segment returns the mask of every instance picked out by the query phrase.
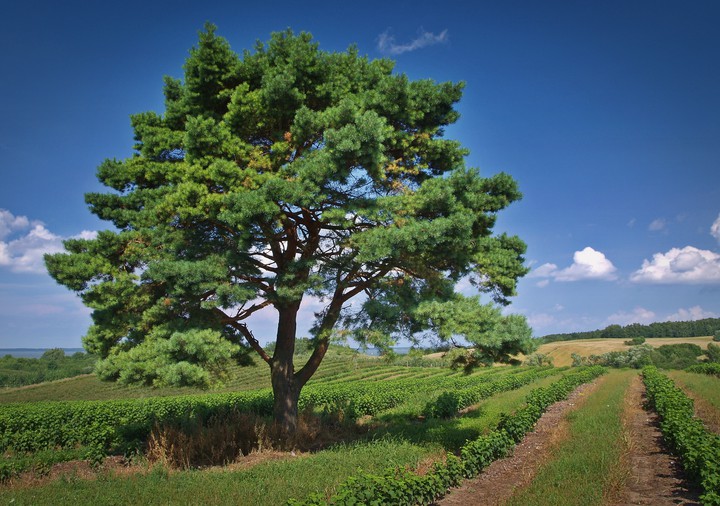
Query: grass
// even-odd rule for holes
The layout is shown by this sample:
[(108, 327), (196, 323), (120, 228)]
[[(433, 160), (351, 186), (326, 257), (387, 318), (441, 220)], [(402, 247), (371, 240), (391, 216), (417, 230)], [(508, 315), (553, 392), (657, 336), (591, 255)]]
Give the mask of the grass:
[(674, 380), (678, 386), (687, 392), (690, 397), (694, 399), (696, 408), (702, 411), (699, 415), (710, 429), (720, 433), (720, 378), (714, 376), (694, 373), (690, 373), (683, 371), (670, 371), (666, 374)]
[[(624, 351), (630, 348), (624, 344), (625, 339), (614, 338), (612, 339), (592, 339), (565, 341), (561, 341), (544, 344), (538, 348), (537, 352), (549, 355), (553, 359), (555, 367), (568, 366), (572, 364), (571, 354), (575, 353), (585, 357), (592, 355), (599, 355), (613, 351)], [(684, 343), (691, 343), (699, 345), (702, 348), (707, 348), (707, 344), (712, 342), (712, 337), (694, 337), (690, 338), (649, 338), (644, 342), (654, 347), (665, 345)]]
[(592, 394), (582, 406), (568, 415), (569, 427), (569, 437), (552, 452), (547, 462), (542, 466), (529, 486), (515, 492), (506, 504), (514, 506), (543, 505), (599, 505), (604, 503), (612, 492), (617, 490), (622, 480), (623, 469), (620, 463), (624, 448), (622, 418), (624, 396), (630, 381), (637, 371), (613, 371), (605, 377), (601, 387)]
[[(457, 450), (468, 438), (472, 438), (496, 426), (501, 412), (510, 412), (520, 407), (529, 391), (557, 380), (559, 376), (553, 375), (513, 391), (501, 393), (482, 402), (478, 408), (462, 417), (445, 420), (430, 420), (424, 424), (408, 419), (407, 414), (397, 418), (387, 413), (386, 424), (372, 431), (365, 440), (337, 446), (314, 454), (288, 458), (280, 461), (265, 462), (245, 470), (168, 471), (160, 466), (151, 471), (123, 477), (102, 473), (97, 480), (66, 479), (31, 488), (0, 489), (0, 503), (27, 504), (207, 504), (246, 504), (269, 505), (283, 504), (289, 497), (302, 498), (317, 490), (331, 495), (335, 486), (359, 471), (381, 470), (393, 465), (415, 467), (419, 464), (438, 459), (448, 450)], [(505, 374), (513, 374), (513, 370), (507, 369)]]
[(362, 444), (343, 445), (311, 456), (304, 456), (262, 463), (244, 471), (216, 470), (171, 472), (161, 467), (155, 467), (148, 473), (123, 478), (103, 474), (96, 480), (65, 479), (39, 487), (20, 489), (0, 489), (0, 503), (22, 505), (46, 504), (61, 505), (91, 504), (95, 505), (156, 504), (200, 504), (204, 505), (231, 504), (280, 505), (292, 497), (303, 498), (312, 492), (320, 490), (329, 493), (350, 475), (354, 474), (360, 469), (371, 471), (394, 465), (416, 466), (429, 455), (427, 449), (407, 442), (385, 439)]
[(427, 392), (416, 393), (407, 403), (387, 411), (378, 416), (378, 420), (381, 425), (377, 432), (421, 444), (437, 445), (447, 451), (456, 452), (467, 440), (471, 440), (492, 429), (499, 423), (501, 413), (513, 412), (521, 406), (528, 393), (533, 389), (551, 384), (560, 378), (557, 374), (533, 382), (518, 389), (497, 394), (481, 402), (463, 416), (448, 420), (438, 419), (430, 419), (421, 423), (417, 419), (431, 395)]

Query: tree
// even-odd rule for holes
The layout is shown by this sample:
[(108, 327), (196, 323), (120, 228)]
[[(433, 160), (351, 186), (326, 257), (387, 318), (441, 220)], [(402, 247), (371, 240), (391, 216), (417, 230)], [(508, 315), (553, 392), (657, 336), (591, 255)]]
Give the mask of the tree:
[[(474, 306), (476, 319), (493, 310), (454, 292), (455, 283), (466, 278), (496, 303), (507, 304), (519, 278), (528, 271), (523, 265), (524, 243), (516, 237), (492, 234), (497, 212), (521, 197), (514, 179), (502, 173), (486, 179), (463, 163), (467, 151), (457, 142), (443, 138), (444, 128), (458, 119), (454, 104), (460, 99), (463, 84), (414, 81), (393, 72), (393, 61), (362, 58), (354, 47), (342, 53), (321, 52), (309, 33), (275, 32), (269, 42), (237, 56), (209, 24), (184, 65), (184, 80), (164, 78), (165, 113), (146, 112), (131, 116), (136, 139), (134, 155), (124, 160), (105, 160), (98, 169), (98, 179), (112, 191), (85, 195), (92, 213), (113, 223), (116, 231), (102, 231), (93, 239), (66, 240), (66, 252), (45, 257), (49, 272), (58, 282), (77, 292), (92, 310), (93, 323), (84, 339), (84, 348), (100, 357), (97, 370), (101, 377), (126, 383), (167, 384), (207, 384), (219, 377), (230, 360), (243, 362), (253, 351), (269, 365), (275, 401), (275, 418), (288, 433), (296, 428), (298, 395), (323, 360), (336, 325), (352, 330), (356, 339), (426, 337), (447, 304)], [(313, 350), (309, 360), (296, 371), (293, 356), (299, 307), (307, 295), (325, 301), (312, 329)], [(278, 312), (278, 324), (272, 356), (265, 351), (249, 326), (253, 314), (268, 306)], [(482, 328), (486, 336), (495, 336), (493, 356), (502, 359), (505, 319), (497, 314)], [(347, 302), (363, 293), (361, 308), (352, 311)]]

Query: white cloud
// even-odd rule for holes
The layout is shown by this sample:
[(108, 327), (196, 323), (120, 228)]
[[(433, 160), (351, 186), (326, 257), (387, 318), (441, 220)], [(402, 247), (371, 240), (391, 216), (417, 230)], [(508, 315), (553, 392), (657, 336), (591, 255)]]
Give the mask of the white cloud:
[(640, 307), (636, 307), (632, 312), (628, 313), (629, 312), (620, 311), (609, 316), (606, 320), (606, 326), (608, 325), (615, 324), (625, 326), (633, 323), (648, 324), (658, 321), (656, 315), (653, 311)]
[(710, 232), (713, 237), (715, 237), (720, 243), (720, 215), (719, 213), (718, 217), (711, 226)]
[(671, 284), (675, 283), (688, 284), (713, 284), (720, 283), (720, 254), (707, 250), (701, 250), (691, 246), (687, 246), (681, 249), (673, 248), (666, 253), (654, 253), (652, 260), (644, 260), (641, 268), (631, 275), (631, 281), (639, 283), (666, 283)]
[[(615, 273), (617, 269), (612, 263), (602, 252), (597, 251), (590, 247), (587, 247), (580, 251), (576, 251), (573, 256), (573, 264), (566, 268), (559, 270), (556, 264), (548, 263), (542, 265), (531, 272), (527, 277), (532, 277), (551, 278), (557, 281), (568, 282), (584, 280), (613, 280), (617, 277)], [(538, 287), (547, 285), (547, 279), (538, 283)]]
[[(65, 251), (62, 244), (64, 238), (49, 231), (42, 222), (29, 220), (26, 216), (15, 216), (7, 210), (0, 209), (0, 239), (5, 239), (13, 235), (16, 237), (6, 241), (0, 240), (0, 267), (8, 267), (12, 272), (41, 274), (46, 272), (43, 255)], [(83, 231), (74, 238), (93, 239), (98, 233), (90, 231)]]
[(653, 231), (660, 231), (664, 230), (667, 226), (667, 223), (665, 219), (659, 218), (651, 222), (648, 228), (648, 230)]
[(667, 317), (665, 321), (690, 321), (699, 320), (707, 318), (715, 318), (719, 316), (716, 313), (704, 310), (701, 306), (694, 306), (693, 307), (686, 309), (681, 308), (675, 313)]
[(6, 243), (0, 243), (0, 265), (8, 266), (12, 272), (42, 273), (46, 272), (44, 264), (43, 255), (47, 253), (55, 253), (63, 251), (62, 238), (48, 231), (43, 225), (37, 224), (25, 235), (17, 239), (12, 240)]
[(388, 29), (378, 37), (377, 47), (381, 52), (393, 55), (397, 55), (423, 48), (424, 47), (446, 42), (448, 38), (447, 35), (448, 30), (444, 30), (437, 35), (420, 29), (417, 38), (406, 44), (397, 44), (393, 35), (390, 34)]
[(7, 210), (3, 209), (0, 209), (0, 239), (3, 239), (15, 231), (25, 229), (30, 226), (30, 222), (26, 216), (15, 216)]

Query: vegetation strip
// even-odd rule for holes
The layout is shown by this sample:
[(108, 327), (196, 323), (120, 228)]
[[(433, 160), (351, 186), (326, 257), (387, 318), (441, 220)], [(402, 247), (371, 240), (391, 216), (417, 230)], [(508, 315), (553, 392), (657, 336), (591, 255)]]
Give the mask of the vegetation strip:
[(624, 449), (622, 415), (625, 395), (630, 379), (637, 374), (631, 371), (613, 371), (603, 379), (602, 386), (594, 391), (580, 407), (565, 416), (567, 431), (561, 443), (547, 455), (529, 485), (515, 490), (506, 504), (519, 506), (532, 505), (602, 505), (620, 489), (623, 478), (623, 469), (620, 464)]
[(720, 379), (715, 377), (702, 374), (696, 374), (683, 371), (668, 371), (668, 375), (676, 384), (681, 389), (693, 400), (696, 416), (701, 419), (707, 429), (715, 433), (720, 435)]
[(720, 377), (720, 363), (702, 363), (687, 368), (686, 371), (694, 373), (704, 374), (709, 375)]
[(653, 366), (643, 368), (643, 378), (646, 386), (649, 403), (657, 412), (661, 419), (661, 428), (664, 438), (672, 450), (678, 455), (689, 478), (697, 482), (704, 492), (701, 496), (703, 505), (720, 506), (720, 436), (709, 432), (700, 420), (694, 416), (693, 401), (666, 376), (662, 374)]
[(319, 493), (312, 494), (305, 501), (291, 500), (287, 503), (292, 506), (345, 505), (366, 504), (429, 505), (465, 478), (473, 478), (493, 461), (504, 456), (534, 425), (547, 408), (555, 402), (563, 399), (578, 386), (590, 381), (607, 371), (601, 367), (590, 367), (569, 374), (547, 387), (535, 389), (528, 395), (526, 405), (513, 414), (504, 416), (496, 429), (468, 443), (461, 449), (460, 457), (448, 453), (445, 462), (435, 463), (431, 471), (421, 476), (406, 469), (389, 468), (382, 474), (363, 473), (349, 479), (339, 488), (337, 494), (328, 500)]
[(641, 504), (657, 506), (697, 505), (699, 501), (699, 488), (689, 483), (685, 477), (678, 459), (669, 453), (664, 445), (658, 415), (651, 409), (647, 409), (644, 402), (645, 390), (641, 375), (634, 375), (626, 396), (623, 417), (625, 451), (622, 460), (621, 468), (626, 470), (626, 477), (622, 488), (609, 504), (613, 506), (623, 506), (631, 504)]
[[(6, 479), (26, 469), (29, 461), (21, 455), (51, 448), (66, 449), (85, 447), (85, 457), (98, 462), (107, 454), (135, 452), (143, 445), (155, 425), (186, 425), (226, 417), (238, 412), (247, 412), (268, 416), (272, 411), (272, 394), (266, 389), (253, 392), (107, 401), (48, 402), (43, 403), (6, 405), (0, 415), (0, 451), (19, 454), (21, 458), (9, 459), (0, 464), (0, 479)], [(428, 378), (415, 378), (362, 383), (319, 385), (306, 387), (299, 405), (322, 407), (326, 412), (335, 413), (342, 412), (344, 418), (353, 419), (366, 415), (372, 415), (400, 404), (406, 399), (408, 391), (422, 390), (430, 392), (453, 387), (464, 392), (474, 392), (474, 397), (468, 394), (467, 398), (484, 398), (495, 393), (514, 389), (548, 375), (557, 374), (558, 370), (535, 368), (516, 373), (512, 370), (502, 375), (443, 376)]]

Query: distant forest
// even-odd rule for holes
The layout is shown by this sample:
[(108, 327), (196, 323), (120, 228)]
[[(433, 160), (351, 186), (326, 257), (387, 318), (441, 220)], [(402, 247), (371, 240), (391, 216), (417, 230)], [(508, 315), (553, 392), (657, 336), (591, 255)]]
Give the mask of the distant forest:
[(17, 387), (70, 377), (91, 372), (98, 357), (80, 352), (67, 356), (63, 349), (56, 348), (45, 351), (40, 358), (17, 358), (8, 354), (0, 358), (0, 387)]
[(709, 318), (695, 321), (667, 322), (662, 322), (645, 325), (635, 323), (625, 326), (611, 325), (603, 329), (591, 331), (560, 334), (550, 334), (540, 338), (544, 343), (584, 339), (615, 338), (632, 338), (639, 337), (648, 338), (712, 336), (720, 330), (720, 318)]

